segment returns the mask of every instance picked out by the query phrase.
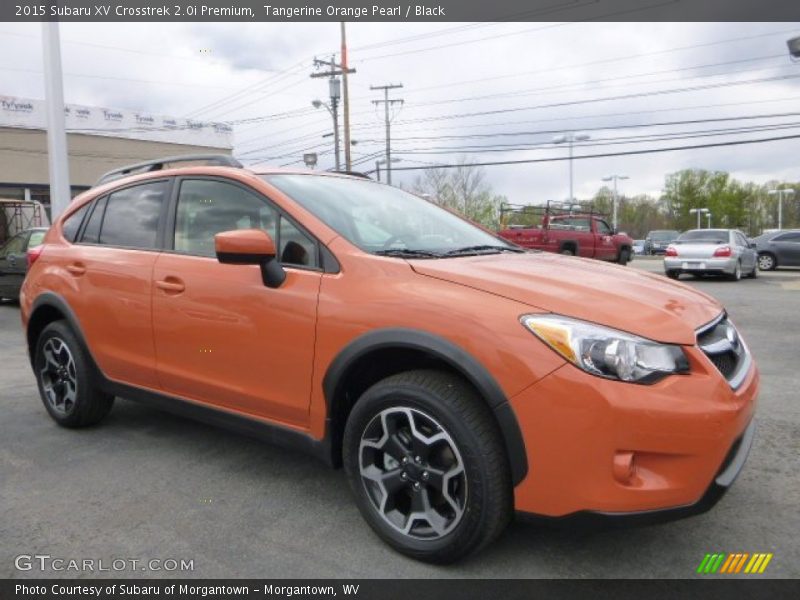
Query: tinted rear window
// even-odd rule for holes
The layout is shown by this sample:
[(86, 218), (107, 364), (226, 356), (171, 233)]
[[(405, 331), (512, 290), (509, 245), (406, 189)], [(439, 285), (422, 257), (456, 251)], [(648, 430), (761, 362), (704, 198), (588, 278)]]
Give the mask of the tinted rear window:
[(103, 197), (96, 202), (83, 233), (81, 240), (86, 243), (98, 243), (99, 239), (100, 229), (102, 223), (103, 215), (105, 208), (107, 197)]
[(99, 244), (146, 249), (157, 248), (157, 236), (159, 220), (166, 197), (167, 182), (155, 182), (131, 187), (112, 193), (109, 197), (102, 225)]
[(722, 243), (728, 243), (730, 238), (728, 230), (716, 230), (711, 229), (707, 230), (695, 230), (686, 232), (680, 235), (677, 241), (684, 242), (699, 242)]
[(92, 203), (90, 202), (80, 208), (74, 213), (67, 218), (62, 227), (63, 234), (64, 238), (71, 242), (74, 242), (78, 233), (80, 226)]

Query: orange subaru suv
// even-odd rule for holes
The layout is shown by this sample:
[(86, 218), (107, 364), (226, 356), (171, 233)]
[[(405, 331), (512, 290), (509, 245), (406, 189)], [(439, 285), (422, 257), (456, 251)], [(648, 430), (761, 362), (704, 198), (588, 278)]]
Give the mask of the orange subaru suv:
[(752, 444), (759, 375), (749, 349), (721, 305), (705, 293), (662, 277), (585, 259), (524, 250), (415, 195), (355, 175), (251, 170), (225, 156), (188, 156), (143, 163), (109, 173), (93, 188), (75, 199), (29, 256), (30, 269), (21, 292), (22, 316), (33, 370), (46, 411), (62, 427), (94, 426), (109, 413), (115, 397), (124, 397), (299, 448), (344, 469), (360, 512), (378, 536), (400, 552), (429, 562), (451, 562), (486, 545), (501, 533), (516, 511), (557, 519), (644, 522), (681, 517), (705, 511), (719, 499), (740, 471)]

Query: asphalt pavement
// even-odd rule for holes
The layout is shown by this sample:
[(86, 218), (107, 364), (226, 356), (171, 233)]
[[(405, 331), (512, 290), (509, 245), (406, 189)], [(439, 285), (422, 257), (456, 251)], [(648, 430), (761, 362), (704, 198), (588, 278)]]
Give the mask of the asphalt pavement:
[[(482, 578), (553, 577), (691, 577), (705, 554), (711, 552), (770, 552), (775, 555), (763, 577), (800, 577), (800, 402), (800, 270), (763, 273), (757, 281), (684, 280), (722, 300), (754, 353), (762, 374), (757, 437), (748, 462), (733, 488), (709, 514), (651, 527), (618, 530), (554, 529), (516, 521), (496, 544), (465, 561), (450, 567), (433, 567), (398, 555), (376, 538), (357, 512), (342, 472), (330, 470), (316, 459), (118, 399), (110, 417), (98, 427), (75, 432), (57, 427), (42, 407), (24, 347), (18, 306), (7, 303), (0, 306), (0, 577), (219, 577), (381, 578), (478, 577)], [(91, 570), (52, 570), (51, 558), (95, 561)], [(149, 559), (192, 561), (193, 571), (166, 571), (170, 562), (141, 567)], [(661, 261), (637, 259), (629, 268), (661, 271)], [(21, 555), (49, 555), (44, 572)], [(101, 562), (109, 571), (96, 571)]]

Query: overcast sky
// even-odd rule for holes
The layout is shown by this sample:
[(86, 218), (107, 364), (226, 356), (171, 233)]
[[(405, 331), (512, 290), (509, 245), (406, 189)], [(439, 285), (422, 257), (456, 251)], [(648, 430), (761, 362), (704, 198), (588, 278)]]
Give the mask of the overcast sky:
[[(383, 149), (383, 113), (370, 102), (380, 96), (369, 85), (404, 84), (391, 95), (406, 100), (401, 109), (393, 109), (393, 151), (403, 167), (455, 162), (462, 156), (482, 162), (567, 156), (567, 148), (550, 143), (556, 131), (588, 132), (593, 139), (574, 150), (579, 155), (800, 134), (800, 64), (789, 61), (786, 40), (800, 34), (800, 23), (743, 24), (459, 23), (449, 24), (349, 23), (347, 29), (351, 64), (358, 72), (351, 76), (352, 137), (358, 142), (354, 149), (355, 169), (375, 169), (375, 153)], [(320, 168), (333, 165), (330, 116), (325, 109), (310, 106), (313, 98), (327, 99), (327, 81), (310, 78), (313, 57), (329, 58), (340, 47), (339, 23), (315, 24), (105, 24), (61, 24), (66, 102), (222, 121), (239, 121), (273, 115), (269, 120), (235, 124), (235, 154), (251, 163), (281, 165), (300, 160), (304, 151), (320, 151)], [(601, 178), (613, 173), (631, 177), (620, 185), (626, 194), (660, 194), (666, 173), (689, 167), (731, 171), (736, 178), (759, 181), (800, 179), (800, 139), (770, 143), (574, 161), (575, 196), (591, 197), (602, 184)], [(0, 28), (0, 95), (43, 98), (40, 25), (1, 23)], [(568, 165), (567, 161), (485, 167), (487, 182), (514, 203), (568, 197)], [(713, 130), (767, 126), (778, 129), (680, 139), (684, 135)], [(779, 114), (784, 116), (653, 127), (654, 123)], [(676, 134), (678, 139), (620, 143), (613, 138)], [(395, 180), (410, 184), (419, 172), (395, 172)], [(539, 147), (527, 150), (497, 151), (502, 144)]]

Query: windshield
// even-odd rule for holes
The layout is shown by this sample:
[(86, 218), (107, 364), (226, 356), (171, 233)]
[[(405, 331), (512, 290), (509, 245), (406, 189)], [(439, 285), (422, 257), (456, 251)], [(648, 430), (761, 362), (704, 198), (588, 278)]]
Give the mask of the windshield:
[(650, 233), (650, 239), (654, 241), (673, 241), (679, 237), (679, 231), (654, 231)]
[(400, 189), (368, 180), (295, 174), (265, 175), (265, 180), (286, 194), (352, 243), (367, 252), (398, 256), (415, 254), (421, 257), (433, 258), (448, 254), (517, 251), (521, 250), (430, 202)]
[(729, 232), (726, 230), (696, 230), (685, 232), (678, 238), (677, 242), (695, 242), (718, 243), (727, 243), (729, 240)]

